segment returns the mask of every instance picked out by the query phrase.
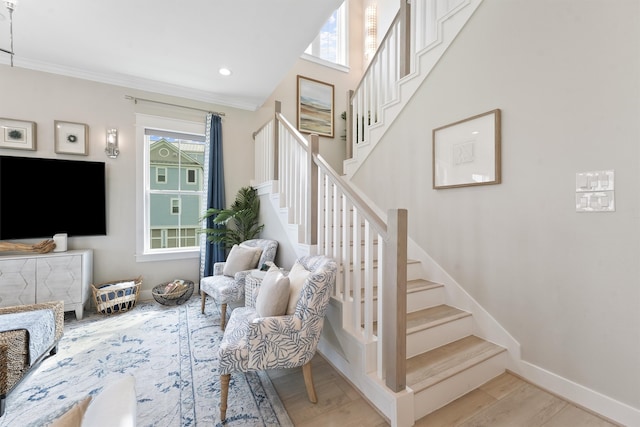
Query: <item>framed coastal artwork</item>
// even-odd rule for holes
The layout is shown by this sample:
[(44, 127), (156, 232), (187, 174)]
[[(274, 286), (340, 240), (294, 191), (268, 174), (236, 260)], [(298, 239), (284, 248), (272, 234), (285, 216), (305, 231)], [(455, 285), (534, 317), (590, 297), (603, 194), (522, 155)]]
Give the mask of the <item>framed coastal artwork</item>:
[(334, 86), (317, 80), (298, 75), (297, 78), (297, 127), (300, 132), (317, 134), (321, 136), (334, 137)]
[(434, 129), (432, 137), (433, 141), (433, 189), (440, 189), (471, 186), (497, 184), (501, 183), (501, 116), (499, 108), (491, 111), (477, 115)]

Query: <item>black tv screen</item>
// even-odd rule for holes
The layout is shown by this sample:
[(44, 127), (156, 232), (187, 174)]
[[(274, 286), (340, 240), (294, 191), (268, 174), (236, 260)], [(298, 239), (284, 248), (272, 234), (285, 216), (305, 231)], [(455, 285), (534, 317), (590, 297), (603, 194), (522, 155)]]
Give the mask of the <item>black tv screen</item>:
[(49, 238), (58, 233), (67, 233), (69, 237), (78, 236), (106, 235), (106, 211), (105, 164), (100, 162), (6, 156), (0, 156), (0, 240), (36, 238)]

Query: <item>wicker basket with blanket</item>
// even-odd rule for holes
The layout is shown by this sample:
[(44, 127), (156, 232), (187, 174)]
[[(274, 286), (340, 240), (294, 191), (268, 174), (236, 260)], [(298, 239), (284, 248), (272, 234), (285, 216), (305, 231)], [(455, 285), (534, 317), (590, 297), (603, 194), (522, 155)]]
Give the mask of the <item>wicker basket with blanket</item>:
[(50, 302), (0, 308), (0, 416), (4, 414), (6, 397), (25, 376), (46, 357), (56, 353), (58, 343), (63, 334), (64, 322), (64, 303), (60, 301)]
[(100, 284), (92, 284), (93, 296), (94, 303), (98, 313), (107, 314), (121, 313), (133, 309), (137, 301), (142, 281), (142, 276), (136, 278), (116, 280)]

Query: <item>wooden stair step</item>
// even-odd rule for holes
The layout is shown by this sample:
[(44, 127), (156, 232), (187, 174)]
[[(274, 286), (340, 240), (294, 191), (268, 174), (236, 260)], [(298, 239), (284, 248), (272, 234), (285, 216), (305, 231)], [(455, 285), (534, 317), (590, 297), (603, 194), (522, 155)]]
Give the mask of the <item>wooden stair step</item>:
[(471, 313), (446, 305), (439, 305), (437, 306), (428, 308), (410, 313), (407, 316), (407, 334), (413, 333), (438, 326), (456, 320), (471, 316)]
[[(409, 294), (441, 288), (444, 286), (438, 283), (432, 282), (422, 279), (416, 279), (412, 280), (407, 280), (407, 293), (409, 298)], [(373, 289), (374, 291), (374, 295), (377, 296), (377, 290), (378, 286), (374, 285)], [(349, 294), (353, 297), (353, 288)]]
[(442, 284), (422, 279), (417, 279), (413, 280), (407, 280), (407, 294), (429, 290), (443, 287)]
[(441, 382), (457, 374), (475, 366), (507, 350), (506, 349), (475, 336), (471, 335), (425, 353), (407, 359), (407, 385), (417, 393)]

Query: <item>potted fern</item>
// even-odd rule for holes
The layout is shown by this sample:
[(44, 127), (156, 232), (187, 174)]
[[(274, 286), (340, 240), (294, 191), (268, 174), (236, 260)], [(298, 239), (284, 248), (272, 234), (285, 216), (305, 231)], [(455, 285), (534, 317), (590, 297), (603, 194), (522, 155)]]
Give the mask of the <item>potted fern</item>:
[(206, 211), (203, 219), (213, 218), (213, 224), (220, 227), (210, 228), (206, 228), (203, 230), (207, 235), (207, 240), (217, 243), (222, 243), (228, 248), (247, 240), (252, 239), (257, 237), (264, 227), (264, 224), (259, 224), (258, 218), (260, 206), (260, 201), (256, 189), (250, 186), (240, 188), (233, 203), (229, 209), (219, 209), (211, 208)]

